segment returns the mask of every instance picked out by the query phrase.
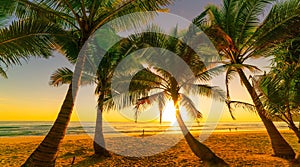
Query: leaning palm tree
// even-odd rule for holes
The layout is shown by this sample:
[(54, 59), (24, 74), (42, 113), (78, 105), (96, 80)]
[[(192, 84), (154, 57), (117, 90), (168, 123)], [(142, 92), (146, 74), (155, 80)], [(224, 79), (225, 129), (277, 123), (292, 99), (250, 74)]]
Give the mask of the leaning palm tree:
[[(259, 70), (257, 66), (251, 64), (251, 59), (253, 59), (270, 56), (270, 52), (282, 42), (292, 37), (292, 34), (300, 31), (299, 27), (300, 19), (300, 2), (297, 0), (289, 0), (282, 2), (276, 2), (273, 0), (257, 0), (253, 1), (249, 0), (223, 0), (223, 6), (219, 7), (212, 5), (208, 6), (205, 12), (204, 12), (198, 17), (194, 19), (194, 23), (203, 29), (214, 43), (221, 57), (222, 61), (217, 63), (224, 65), (223, 66), (226, 70), (227, 103), (231, 112), (231, 101), (228, 86), (233, 75), (237, 73), (240, 78), (242, 83), (247, 89), (255, 106), (257, 112), (264, 124), (270, 137), (275, 156), (290, 158), (294, 158), (295, 154), (293, 150), (290, 146), (284, 139), (276, 128), (273, 123), (266, 115), (266, 111), (256, 92), (246, 76), (245, 71), (255, 72)], [(267, 16), (263, 18), (263, 14), (267, 6), (271, 6), (271, 9)]]
[[(148, 11), (154, 11), (159, 10), (173, 1), (171, 0), (154, 1), (152, 0), (139, 0), (135, 1), (131, 0), (108, 0), (99, 2), (97, 1), (80, 1), (73, 2), (66, 0), (62, 1), (46, 0), (28, 1), (30, 0), (14, 0), (9, 2), (11, 2), (16, 4), (15, 16), (21, 19), (29, 17), (35, 19), (42, 18), (61, 27), (66, 31), (65, 36), (57, 37), (56, 40), (60, 47), (59, 49), (68, 57), (73, 57), (78, 55), (84, 44), (93, 33), (107, 23), (119, 17), (133, 12)], [(31, 166), (35, 165), (54, 166), (58, 148), (65, 134), (74, 105), (76, 94), (80, 84), (82, 69), (85, 62), (85, 55), (72, 60), (77, 61), (74, 72), (72, 84), (69, 85), (68, 91), (57, 118), (46, 137), (33, 153), (32, 153), (23, 166)], [(138, 14), (138, 19), (134, 18), (130, 21), (120, 19), (117, 28), (128, 28), (146, 21), (148, 17), (144, 17)]]
[[(261, 93), (260, 99), (261, 99), (266, 109), (273, 118), (282, 121), (286, 123), (289, 127), (295, 134), (298, 139), (298, 143), (300, 143), (300, 129), (296, 126), (295, 122), (298, 117), (299, 119), (300, 105), (300, 59), (299, 55), (300, 51), (300, 43), (297, 39), (290, 42), (292, 43), (285, 44), (274, 53), (275, 56), (272, 69), (269, 73), (259, 78), (258, 83), (257, 91)], [(299, 156), (296, 158), (299, 159)]]
[[(155, 101), (160, 103), (163, 107), (169, 100), (173, 101), (174, 106), (176, 110), (175, 114), (179, 126), (183, 134), (193, 153), (203, 161), (206, 165), (211, 166), (227, 166), (224, 160), (215, 155), (207, 146), (197, 140), (193, 136), (189, 131), (184, 122), (181, 115), (180, 106), (185, 107), (188, 112), (195, 118), (200, 118), (201, 114), (194, 105), (193, 101), (186, 94), (203, 95), (211, 97), (218, 98), (222, 97), (222, 93), (217, 88), (206, 85), (202, 85), (197, 83), (183, 83), (177, 82), (175, 78), (169, 73), (161, 69), (153, 67), (149, 67), (139, 72), (132, 78), (129, 89), (130, 93), (130, 99), (131, 103), (135, 104), (135, 112), (138, 112), (142, 111), (144, 105), (152, 105)], [(120, 100), (124, 102), (124, 99)]]
[[(95, 132), (93, 145), (94, 147), (94, 151), (95, 155), (109, 156), (109, 152), (105, 148), (105, 143), (103, 135), (102, 124), (102, 118), (103, 106), (106, 101), (111, 98), (110, 88), (110, 84), (114, 69), (119, 61), (125, 56), (131, 52), (127, 51), (130, 50), (128, 47), (133, 47), (128, 44), (126, 48), (124, 44), (129, 42), (127, 38), (119, 42), (111, 48), (109, 50), (104, 56), (99, 65), (98, 62), (97, 57), (93, 56), (88, 58), (88, 63), (84, 64), (89, 68), (84, 68), (82, 75), (81, 81), (80, 85), (91, 85), (95, 84), (96, 86), (95, 93), (98, 97), (97, 113), (96, 122)], [(73, 71), (65, 67), (57, 69), (51, 76), (50, 79), (50, 85), (54, 86), (69, 85), (72, 83), (72, 78), (74, 74)], [(90, 50), (95, 50), (99, 51), (99, 48), (97, 49), (94, 48)], [(129, 52), (126, 55), (125, 51)]]
[[(193, 137), (186, 126), (181, 115), (180, 106), (185, 107), (194, 118), (200, 118), (201, 114), (194, 105), (193, 101), (187, 96), (191, 94), (206, 96), (216, 98), (220, 100), (224, 99), (222, 91), (215, 87), (199, 83), (207, 82), (211, 77), (212, 72), (207, 71), (205, 66), (197, 54), (188, 44), (187, 39), (189, 35), (193, 36), (198, 35), (189, 31), (181, 37), (176, 35), (179, 35), (177, 28), (174, 29), (171, 36), (164, 34), (158, 27), (154, 26), (144, 33), (136, 34), (129, 37), (129, 42), (135, 43), (135, 45), (140, 52), (135, 52), (136, 56), (124, 60), (126, 66), (124, 70), (121, 65), (120, 69), (115, 69), (112, 81), (115, 85), (111, 87), (113, 93), (112, 98), (104, 103), (104, 110), (119, 110), (125, 107), (134, 106), (135, 110), (136, 120), (139, 113), (146, 107), (142, 107), (158, 102), (160, 113), (160, 122), (163, 108), (167, 101), (172, 100), (176, 110), (175, 114), (179, 125), (185, 138), (194, 154), (200, 158), (207, 166), (227, 166), (227, 163), (216, 155), (206, 146)], [(143, 62), (154, 57), (151, 55), (159, 55), (159, 60), (158, 64), (151, 61), (155, 65)], [(162, 64), (170, 67), (172, 73), (155, 66)], [(178, 59), (173, 56), (170, 57), (170, 51), (181, 57)], [(129, 93), (122, 89), (129, 83)], [(137, 69), (143, 69), (136, 74), (131, 72)], [(188, 68), (184, 68), (182, 64), (187, 64)], [(162, 50), (158, 49), (150, 49), (153, 48), (162, 48)], [(138, 66), (134, 62), (138, 62)], [(194, 29), (190, 27), (190, 30)]]

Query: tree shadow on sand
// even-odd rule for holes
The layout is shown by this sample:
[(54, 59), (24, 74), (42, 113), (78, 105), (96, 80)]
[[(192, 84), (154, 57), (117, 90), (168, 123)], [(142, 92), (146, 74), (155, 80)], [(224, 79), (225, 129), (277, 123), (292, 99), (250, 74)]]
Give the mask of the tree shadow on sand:
[(91, 165), (95, 165), (103, 161), (107, 158), (108, 158), (110, 157), (105, 157), (97, 155), (92, 155), (88, 156), (83, 160), (76, 162), (76, 155), (74, 159), (74, 165), (73, 163), (72, 167), (87, 166)]

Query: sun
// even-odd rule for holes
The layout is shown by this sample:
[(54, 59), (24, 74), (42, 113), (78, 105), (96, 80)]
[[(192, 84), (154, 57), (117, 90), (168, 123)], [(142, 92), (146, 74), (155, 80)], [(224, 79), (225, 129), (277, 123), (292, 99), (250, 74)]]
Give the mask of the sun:
[(176, 114), (175, 110), (176, 112), (174, 105), (173, 106), (173, 101), (168, 101), (170, 102), (167, 102), (165, 107), (163, 111), (162, 117), (162, 121), (165, 122), (172, 122), (172, 123), (176, 122)]

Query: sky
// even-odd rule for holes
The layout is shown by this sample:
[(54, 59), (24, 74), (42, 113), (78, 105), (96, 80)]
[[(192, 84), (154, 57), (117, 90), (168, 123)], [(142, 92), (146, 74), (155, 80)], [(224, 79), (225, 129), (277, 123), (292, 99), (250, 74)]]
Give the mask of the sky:
[[(51, 75), (57, 68), (66, 67), (73, 69), (73, 66), (63, 56), (58, 53), (54, 53), (52, 57), (47, 59), (39, 58), (30, 58), (29, 62), (24, 62), (22, 66), (16, 66), (10, 67), (7, 71), (8, 79), (0, 78), (0, 121), (54, 121), (57, 116), (67, 90), (69, 86), (65, 85), (58, 87), (49, 86), (49, 79)], [(92, 121), (89, 115), (95, 115), (96, 102), (93, 93), (93, 86), (87, 87), (81, 87), (75, 106), (75, 110), (72, 116), (72, 121)], [(208, 0), (177, 0), (174, 5), (170, 6), (170, 13), (178, 15), (189, 20), (191, 20), (200, 13), (206, 5), (210, 3), (215, 4), (220, 4), (220, 0), (206, 1)], [(250, 102), (250, 98), (244, 87), (241, 87), (238, 79), (234, 79), (231, 85), (232, 95), (234, 99)], [(250, 113), (246, 111), (240, 111), (235, 113), (237, 120), (235, 121), (259, 121), (259, 117), (254, 113)], [(106, 113), (105, 117), (112, 121), (121, 121), (126, 120), (122, 114), (114, 113)], [(223, 113), (219, 111), (222, 115), (221, 121), (233, 121), (225, 108)], [(205, 115), (209, 109), (205, 107), (208, 103), (214, 105), (208, 100), (204, 100), (199, 102)], [(259, 60), (254, 63), (258, 63), (260, 67), (265, 67), (268, 62)], [(146, 114), (140, 116), (150, 120), (158, 115), (150, 116)], [(222, 79), (216, 82), (223, 82)]]

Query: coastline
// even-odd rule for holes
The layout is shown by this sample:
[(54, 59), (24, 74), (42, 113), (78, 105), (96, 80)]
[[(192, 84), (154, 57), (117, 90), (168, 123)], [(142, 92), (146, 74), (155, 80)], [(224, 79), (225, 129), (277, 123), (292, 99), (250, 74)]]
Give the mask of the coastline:
[[(151, 166), (155, 165), (160, 166), (164, 166), (168, 165), (175, 166), (201, 166), (201, 162), (197, 157), (193, 155), (185, 140), (181, 140), (175, 145), (165, 151), (158, 154), (146, 157), (140, 157), (132, 158), (119, 155), (112, 153), (112, 157), (103, 159), (93, 157), (93, 148), (91, 136), (79, 134), (81, 135), (67, 135), (64, 139), (58, 154), (57, 162), (57, 166), (69, 166), (75, 156), (75, 161), (74, 166)], [(290, 161), (272, 156), (272, 151), (270, 142), (266, 132), (264, 131), (236, 131), (231, 132), (213, 132), (204, 143), (214, 151), (217, 155), (221, 157), (232, 166), (289, 166)], [(29, 136), (24, 137), (0, 137), (0, 166), (20, 166), (42, 140), (44, 136)], [(108, 144), (113, 148), (119, 149), (121, 141), (124, 141), (124, 137), (112, 136), (105, 137), (107, 146)], [(298, 147), (297, 139), (291, 131), (283, 130), (281, 133), (296, 151)], [(171, 139), (166, 136), (162, 136), (160, 141), (167, 142)], [(135, 146), (133, 142), (131, 146)]]
[[(177, 134), (181, 134), (181, 131), (179, 127), (165, 123), (161, 124), (157, 123), (149, 123), (117, 122), (113, 122), (108, 124), (104, 124), (103, 131), (106, 136), (117, 136), (121, 134), (134, 135), (143, 133), (143, 131), (147, 134), (157, 134), (164, 133)], [(36, 122), (24, 121), (26, 122), (18, 121), (20, 122), (8, 121), (0, 121), (0, 138), (4, 137), (25, 136), (45, 136), (53, 124), (49, 122), (44, 122), (40, 121)], [(265, 128), (262, 122), (229, 122), (209, 123), (205, 123), (195, 124), (189, 127), (191, 133), (198, 133), (202, 132), (205, 133), (218, 132), (225, 133), (223, 132), (260, 131), (265, 131)], [(67, 135), (87, 134), (94, 134), (95, 126), (95, 122), (71, 122), (67, 130)], [(274, 122), (276, 126), (280, 131), (289, 129), (287, 125), (283, 122)]]

